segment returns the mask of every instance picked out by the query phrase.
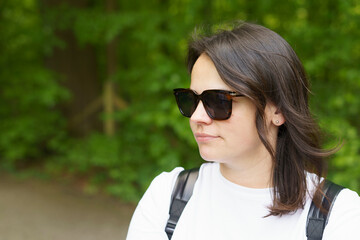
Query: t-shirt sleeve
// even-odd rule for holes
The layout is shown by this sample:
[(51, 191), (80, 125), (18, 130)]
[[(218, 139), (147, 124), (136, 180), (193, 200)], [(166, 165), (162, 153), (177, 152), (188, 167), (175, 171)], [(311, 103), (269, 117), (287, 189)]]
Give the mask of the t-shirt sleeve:
[(323, 240), (340, 240), (360, 239), (360, 199), (357, 193), (348, 189), (344, 189), (339, 193), (333, 206), (331, 212), (329, 220), (324, 232)]
[(172, 190), (179, 172), (184, 169), (179, 167), (170, 172), (165, 172), (157, 176), (152, 182), (140, 201), (139, 202), (131, 220), (126, 240), (168, 240), (165, 230), (165, 226), (169, 216), (169, 208)]

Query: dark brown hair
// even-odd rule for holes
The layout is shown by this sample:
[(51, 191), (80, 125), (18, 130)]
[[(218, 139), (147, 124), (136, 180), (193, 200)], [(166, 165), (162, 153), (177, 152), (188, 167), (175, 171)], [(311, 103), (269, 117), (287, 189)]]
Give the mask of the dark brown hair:
[[(255, 105), (257, 109), (256, 116), (256, 125), (259, 137), (273, 158), (273, 173), (272, 180), (274, 189), (273, 198), (273, 205), (269, 207), (269, 215), (280, 216), (304, 207), (307, 190), (306, 171), (314, 173), (319, 177), (316, 182), (317, 189), (320, 190), (320, 177), (326, 174), (324, 158), (332, 154), (336, 150), (326, 151), (321, 149), (321, 133), (309, 110), (308, 101), (309, 87), (303, 66), (291, 46), (278, 34), (262, 26), (242, 22), (231, 30), (221, 30), (214, 34), (206, 36), (195, 36), (189, 47), (187, 63), (189, 73), (191, 73), (193, 66), (200, 55), (204, 53), (210, 57), (223, 81), (233, 89), (249, 98)], [(274, 103), (287, 121), (279, 127), (276, 149), (273, 148), (267, 138), (264, 117), (264, 112), (267, 102)], [(315, 196), (314, 201), (319, 205), (320, 196)]]

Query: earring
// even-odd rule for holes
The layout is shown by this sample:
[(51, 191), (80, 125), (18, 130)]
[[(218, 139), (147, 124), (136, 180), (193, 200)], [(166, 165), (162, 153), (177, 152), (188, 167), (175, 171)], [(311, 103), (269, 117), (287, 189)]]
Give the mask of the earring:
[(278, 124), (279, 124), (279, 120), (276, 120), (275, 123)]

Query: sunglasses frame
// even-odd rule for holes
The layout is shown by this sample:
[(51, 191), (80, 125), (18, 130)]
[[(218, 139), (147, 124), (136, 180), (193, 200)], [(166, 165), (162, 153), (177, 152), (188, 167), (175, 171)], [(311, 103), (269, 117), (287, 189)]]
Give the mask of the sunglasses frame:
[[(244, 96), (244, 95), (236, 93), (237, 92), (232, 91), (216, 89), (209, 89), (204, 91), (200, 94), (197, 94), (195, 91), (188, 88), (178, 88), (173, 90), (176, 100), (179, 109), (182, 115), (189, 118), (192, 116), (196, 109), (200, 101), (200, 99), (203, 103), (205, 110), (210, 118), (214, 120), (225, 120), (230, 118), (232, 111), (232, 99), (235, 97), (240, 97)], [(214, 92), (219, 93), (224, 95), (230, 103), (230, 105), (229, 109), (226, 109), (227, 114), (225, 118), (216, 118), (214, 115), (213, 117), (210, 110), (212, 106), (209, 106), (205, 98), (203, 97), (210, 92)], [(194, 110), (191, 114), (190, 116), (184, 113), (181, 107), (180, 106), (181, 104), (179, 103), (177, 95), (182, 92), (192, 92), (195, 97), (195, 100), (196, 106), (194, 106)], [(214, 109), (211, 110), (215, 111)]]

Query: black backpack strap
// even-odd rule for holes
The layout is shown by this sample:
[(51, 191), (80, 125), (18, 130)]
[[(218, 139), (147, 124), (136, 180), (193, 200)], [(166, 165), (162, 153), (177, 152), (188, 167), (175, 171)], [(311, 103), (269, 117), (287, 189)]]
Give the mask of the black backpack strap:
[(169, 239), (171, 239), (177, 223), (187, 203), (192, 195), (194, 186), (199, 174), (199, 168), (195, 168), (190, 170), (183, 170), (179, 175), (175, 184), (172, 195), (169, 212), (170, 216), (168, 220), (166, 225), (165, 230)]
[(336, 184), (328, 180), (325, 180), (323, 190), (326, 196), (322, 200), (322, 207), (325, 209), (326, 213), (320, 211), (320, 209), (315, 206), (314, 202), (312, 202), (309, 211), (307, 219), (306, 231), (306, 235), (308, 240), (321, 240), (323, 235), (324, 229), (327, 224), (330, 213), (334, 202), (335, 202), (336, 198), (339, 193), (344, 187)]

